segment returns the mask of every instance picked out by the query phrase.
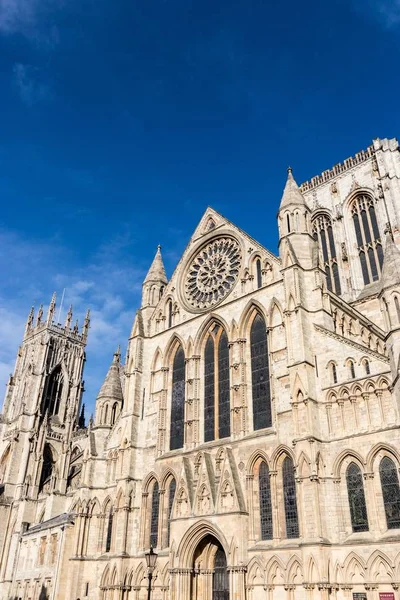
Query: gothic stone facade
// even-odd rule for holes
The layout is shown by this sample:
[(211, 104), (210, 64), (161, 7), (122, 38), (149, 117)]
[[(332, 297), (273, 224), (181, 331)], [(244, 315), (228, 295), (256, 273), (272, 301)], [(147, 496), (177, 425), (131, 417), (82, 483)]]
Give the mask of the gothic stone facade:
[(298, 600), (359, 598), (398, 600), (400, 576), (399, 409), (400, 299), (400, 154), (396, 139), (376, 139), (369, 148), (298, 187), (290, 171), (278, 212), (279, 252), (278, 257), (209, 207), (203, 216), (169, 282), (165, 273), (159, 248), (143, 285), (142, 304), (134, 319), (124, 366), (117, 351), (96, 402), (95, 418), (86, 428), (79, 416), (89, 314), (82, 330), (71, 324), (71, 310), (63, 326), (54, 322), (55, 297), (46, 317), (30, 313), (0, 419), (0, 599), (143, 600), (147, 597), (148, 577), (144, 553), (152, 544), (158, 555), (152, 583), (153, 600)]

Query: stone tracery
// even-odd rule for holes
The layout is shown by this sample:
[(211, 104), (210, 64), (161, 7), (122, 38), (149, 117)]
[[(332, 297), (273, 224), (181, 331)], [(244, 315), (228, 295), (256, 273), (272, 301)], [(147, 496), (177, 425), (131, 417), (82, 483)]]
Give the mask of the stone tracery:
[(241, 262), (241, 251), (238, 243), (233, 237), (225, 236), (209, 241), (195, 256), (192, 260), (186, 274), (184, 287), (186, 301), (195, 309), (205, 310), (221, 302), (232, 290), (237, 280)]

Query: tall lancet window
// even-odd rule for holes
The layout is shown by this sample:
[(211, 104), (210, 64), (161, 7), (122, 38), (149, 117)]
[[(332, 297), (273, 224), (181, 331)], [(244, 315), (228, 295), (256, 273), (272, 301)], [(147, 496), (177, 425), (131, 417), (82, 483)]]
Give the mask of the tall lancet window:
[(260, 513), (261, 539), (263, 540), (272, 539), (273, 535), (272, 505), (271, 500), (270, 478), (269, 469), (266, 463), (264, 461), (260, 463), (259, 472), (259, 491)]
[(176, 490), (176, 481), (174, 477), (170, 482), (169, 486), (168, 501), (168, 511), (167, 520), (168, 518), (167, 527), (167, 544), (169, 547), (170, 543), (170, 528), (172, 512), (173, 504), (175, 496)]
[(351, 208), (352, 216), (356, 234), (359, 257), (363, 276), (364, 284), (368, 284), (379, 279), (383, 262), (383, 251), (381, 238), (377, 222), (374, 204), (374, 200), (371, 196), (364, 194), (360, 194), (354, 201)]
[(296, 494), (296, 486), (293, 461), (288, 455), (283, 461), (282, 470), (283, 486), (286, 529), (286, 538), (295, 538), (299, 537), (299, 529)]
[(369, 529), (363, 482), (363, 477), (360, 469), (353, 461), (346, 470), (346, 478), (350, 510), (351, 520), (353, 532), (368, 531)]
[(209, 441), (230, 436), (230, 385), (229, 362), (229, 349), (227, 336), (223, 328), (218, 325), (216, 325), (209, 334), (205, 347), (204, 364), (204, 440)]
[(172, 386), (172, 402), (171, 415), (170, 438), (170, 449), (173, 450), (183, 447), (184, 441), (184, 425), (185, 403), (185, 357), (184, 352), (181, 346), (179, 346), (175, 354), (173, 363)]
[(327, 278), (328, 289), (339, 295), (341, 294), (341, 288), (335, 243), (333, 233), (331, 218), (326, 214), (319, 214), (313, 221), (313, 233), (314, 239), (318, 242), (322, 252), (325, 271)]
[(381, 482), (384, 505), (388, 530), (389, 529), (400, 528), (400, 491), (398, 474), (396, 466), (394, 462), (390, 458), (386, 456), (381, 461), (379, 469)]
[(270, 427), (272, 423), (271, 406), (271, 399), (269, 369), (268, 344), (265, 320), (258, 312), (253, 321), (250, 334), (251, 352), (252, 388), (253, 406), (253, 424), (254, 430)]
[(159, 487), (156, 481), (153, 486), (152, 495), (151, 511), (150, 532), (150, 546), (156, 547), (158, 543), (158, 533), (159, 511)]

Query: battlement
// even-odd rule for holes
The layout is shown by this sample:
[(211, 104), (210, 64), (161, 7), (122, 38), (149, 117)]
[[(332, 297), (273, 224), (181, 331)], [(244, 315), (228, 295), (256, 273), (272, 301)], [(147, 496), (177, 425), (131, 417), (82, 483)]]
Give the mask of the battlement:
[(56, 302), (56, 296), (54, 292), (50, 303), (46, 319), (43, 318), (43, 305), (40, 306), (35, 320), (35, 315), (34, 306), (30, 310), (26, 324), (24, 338), (34, 335), (43, 330), (47, 329), (63, 336), (67, 336), (75, 341), (80, 341), (85, 344), (87, 340), (88, 331), (90, 326), (90, 310), (87, 310), (82, 329), (79, 329), (78, 320), (72, 327), (72, 318), (73, 314), (71, 305), (69, 308), (64, 325), (54, 321)]
[(301, 184), (300, 189), (302, 193), (307, 192), (330, 180), (344, 172), (356, 166), (369, 160), (374, 155), (375, 151), (374, 145), (371, 145), (365, 150), (360, 151), (353, 156), (343, 161), (343, 163), (338, 163), (330, 169), (324, 171), (320, 174)]

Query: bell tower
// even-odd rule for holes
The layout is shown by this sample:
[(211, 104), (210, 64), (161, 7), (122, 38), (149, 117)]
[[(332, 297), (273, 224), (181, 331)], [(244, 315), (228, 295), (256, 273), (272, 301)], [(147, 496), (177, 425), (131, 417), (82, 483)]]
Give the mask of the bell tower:
[[(70, 441), (73, 433), (79, 426), (79, 414), (83, 391), (83, 371), (85, 359), (85, 349), (90, 321), (89, 310), (86, 315), (82, 329), (76, 324), (72, 325), (72, 306), (68, 311), (64, 324), (55, 322), (56, 294), (51, 299), (46, 318), (41, 305), (36, 315), (32, 307), (27, 320), (23, 339), (18, 351), (14, 372), (10, 377), (0, 421), (0, 495), (11, 500), (35, 499), (41, 495), (65, 492), (68, 469)], [(28, 515), (23, 520), (31, 521)]]

